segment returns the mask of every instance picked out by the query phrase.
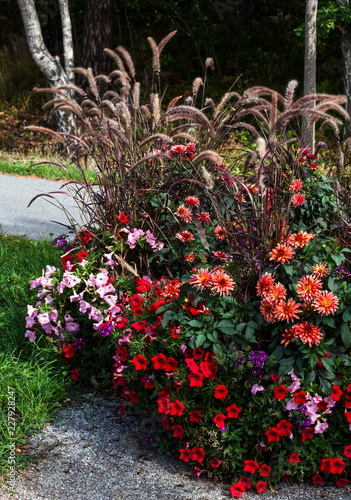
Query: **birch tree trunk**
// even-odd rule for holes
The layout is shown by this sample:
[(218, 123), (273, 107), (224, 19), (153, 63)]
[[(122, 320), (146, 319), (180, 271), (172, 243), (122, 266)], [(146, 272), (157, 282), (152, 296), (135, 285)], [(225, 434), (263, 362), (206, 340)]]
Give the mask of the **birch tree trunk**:
[[(347, 100), (346, 109), (351, 117), (351, 25), (346, 22), (340, 22), (339, 27), (341, 34), (341, 47), (343, 59), (344, 85), (345, 93)], [(351, 127), (350, 120), (345, 120), (345, 133), (346, 137), (350, 137), (351, 131)], [(349, 0), (336, 0), (337, 6), (350, 6)]]
[[(304, 95), (312, 95), (316, 93), (316, 53), (317, 31), (316, 22), (317, 24), (317, 18), (318, 0), (306, 0), (305, 23), (305, 47), (304, 70)], [(302, 142), (304, 147), (310, 147), (314, 152), (315, 140), (315, 126), (310, 126), (308, 117), (304, 116), (302, 123)], [(311, 102), (310, 106), (312, 109), (315, 105), (315, 103)]]
[[(36, 10), (34, 0), (17, 0), (20, 9), (25, 31), (27, 41), (30, 52), (35, 62), (48, 81), (51, 88), (56, 88), (62, 85), (74, 83), (74, 75), (72, 71), (73, 65), (73, 45), (71, 24), (68, 6), (68, 0), (58, 0), (61, 16), (64, 53), (64, 69), (58, 56), (53, 56), (48, 50), (44, 42), (40, 24)], [(65, 111), (56, 111), (57, 125), (58, 131), (71, 134), (75, 134), (76, 130), (76, 122), (73, 114)]]

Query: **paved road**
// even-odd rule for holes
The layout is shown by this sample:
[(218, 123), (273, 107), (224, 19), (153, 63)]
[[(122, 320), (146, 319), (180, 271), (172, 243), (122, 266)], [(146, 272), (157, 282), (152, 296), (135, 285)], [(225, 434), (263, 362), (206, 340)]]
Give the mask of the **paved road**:
[[(38, 198), (28, 207), (31, 200), (40, 193), (48, 193), (54, 191), (60, 191), (62, 186), (62, 182), (52, 181), (37, 178), (25, 177), (18, 177), (4, 174), (0, 174), (0, 233), (4, 234), (20, 236), (25, 235), (29, 238), (34, 239), (52, 238), (60, 234), (67, 232), (65, 225), (69, 225), (69, 221), (63, 210), (59, 208), (57, 201), (44, 197)], [(80, 226), (84, 224), (80, 216), (78, 208), (71, 197), (60, 194), (56, 194), (57, 200), (63, 204)]]

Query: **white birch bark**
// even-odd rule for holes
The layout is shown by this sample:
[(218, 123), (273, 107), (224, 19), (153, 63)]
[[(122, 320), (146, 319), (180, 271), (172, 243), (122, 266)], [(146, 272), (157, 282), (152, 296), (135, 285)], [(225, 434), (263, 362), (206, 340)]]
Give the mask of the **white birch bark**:
[[(317, 18), (318, 0), (306, 0), (305, 23), (305, 47), (304, 70), (304, 95), (312, 95), (316, 93), (316, 58), (317, 36)], [(302, 134), (303, 147), (309, 147), (314, 151), (315, 141), (315, 126), (310, 126), (308, 117), (303, 117)], [(314, 107), (315, 103), (312, 102), (310, 107)]]
[[(68, 0), (59, 0), (63, 34), (64, 56), (64, 69), (62, 66), (58, 56), (53, 56), (48, 50), (44, 42), (40, 24), (34, 2), (34, 0), (17, 0), (20, 9), (25, 31), (27, 41), (30, 52), (35, 62), (48, 81), (51, 88), (56, 88), (62, 85), (74, 83), (74, 75), (72, 71), (73, 65), (73, 45), (71, 24), (68, 7)], [(72, 113), (68, 113), (64, 111), (56, 111), (57, 115), (58, 131), (68, 133), (74, 134), (76, 130), (75, 118)]]

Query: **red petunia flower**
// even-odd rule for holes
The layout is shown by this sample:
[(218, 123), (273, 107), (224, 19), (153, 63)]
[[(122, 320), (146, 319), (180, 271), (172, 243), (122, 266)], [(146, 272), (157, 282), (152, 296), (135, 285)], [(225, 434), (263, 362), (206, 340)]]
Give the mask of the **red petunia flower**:
[(73, 268), (74, 256), (72, 255), (65, 255), (60, 258), (64, 270), (72, 270)]
[(135, 370), (145, 370), (147, 367), (148, 362), (146, 358), (143, 355), (139, 354), (135, 356), (131, 361), (133, 364), (135, 368)]
[(314, 434), (313, 428), (306, 428), (308, 429), (304, 429), (301, 434), (301, 442), (305, 442), (305, 441), (313, 438), (313, 434)]
[(307, 400), (306, 399), (306, 394), (304, 390), (300, 390), (299, 392), (295, 392), (293, 395), (294, 400), (296, 404), (300, 404), (303, 405), (305, 404)]
[(218, 415), (217, 413), (213, 419), (213, 421), (218, 428), (221, 429), (225, 427), (225, 423), (226, 417), (224, 414), (220, 413)]
[(143, 278), (142, 278), (138, 280), (137, 284), (136, 289), (138, 292), (142, 292), (146, 291), (146, 292), (150, 291), (153, 285), (147, 280)]
[(132, 404), (137, 404), (139, 400), (139, 397), (137, 393), (135, 392), (137, 391), (130, 391), (129, 395), (129, 399)]
[(344, 413), (346, 419), (348, 423), (351, 423), (351, 411), (347, 412)]
[(351, 445), (349, 445), (344, 447), (343, 455), (348, 458), (351, 458)]
[(138, 321), (130, 325), (131, 327), (137, 331), (144, 331), (147, 325), (147, 324), (146, 320), (140, 320), (142, 321)]
[(189, 420), (192, 422), (198, 423), (202, 418), (202, 414), (199, 411), (195, 410), (189, 414)]
[(168, 357), (166, 362), (165, 371), (168, 372), (174, 372), (176, 371), (178, 366), (178, 362), (172, 357)]
[(114, 217), (122, 224), (127, 224), (129, 220), (129, 216), (126, 215), (122, 213), (121, 213), (117, 216)]
[(268, 477), (270, 474), (272, 469), (271, 468), (271, 467), (266, 464), (262, 464), (259, 469), (259, 475), (262, 477)]
[(227, 414), (227, 418), (238, 418), (241, 411), (242, 411), (237, 405), (233, 404), (226, 408)]
[(64, 357), (67, 358), (72, 358), (74, 356), (75, 352), (75, 350), (71, 344), (69, 344), (63, 349)]
[(324, 484), (324, 480), (322, 476), (318, 475), (314, 475), (311, 480), (314, 485), (322, 485)]
[(82, 245), (86, 245), (88, 242), (92, 240), (93, 236), (91, 232), (85, 229), (78, 231), (78, 233), (77, 235)]
[(188, 378), (190, 387), (202, 387), (203, 383), (204, 377), (200, 372), (193, 372), (189, 374), (188, 373), (187, 378)]
[(345, 478), (341, 478), (337, 480), (336, 483), (335, 483), (338, 488), (340, 488), (348, 485), (349, 481), (349, 480)]
[(277, 374), (271, 374), (270, 376), (270, 380), (274, 383), (276, 383), (279, 379), (279, 375)]
[(222, 462), (218, 459), (214, 459), (213, 461), (212, 459), (211, 466), (214, 469), (220, 468), (219, 467), (221, 463)]
[(261, 480), (257, 482), (255, 487), (257, 492), (259, 494), (265, 491), (266, 491), (268, 485), (267, 482)]
[(337, 457), (333, 459), (332, 460), (330, 468), (330, 472), (333, 474), (342, 474), (346, 465), (340, 458)]
[(223, 401), (227, 396), (229, 392), (227, 388), (224, 384), (221, 384), (216, 387), (213, 392), (215, 398), (220, 400)]
[(205, 453), (203, 449), (204, 448), (196, 447), (191, 450), (191, 459), (198, 462), (203, 462), (203, 461), (205, 457)]
[(165, 370), (165, 369), (167, 365), (167, 360), (166, 356), (162, 353), (160, 353), (151, 358), (151, 360), (153, 364), (154, 369)]
[(89, 255), (83, 248), (80, 252), (75, 255), (75, 258), (76, 256), (78, 262), (81, 263), (84, 259), (89, 257)]
[(301, 459), (299, 455), (297, 454), (299, 453), (291, 453), (289, 459), (289, 463), (293, 464), (296, 463), (300, 463), (301, 461)]
[(169, 405), (169, 414), (175, 416), (181, 416), (186, 407), (178, 400), (173, 401), (175, 402), (170, 402)]
[(72, 381), (77, 381), (79, 378), (80, 373), (79, 369), (74, 369), (70, 371)]
[(184, 449), (179, 449), (180, 454), (179, 459), (182, 460), (187, 463), (191, 460), (192, 451), (190, 448), (186, 448)]
[(279, 431), (281, 435), (286, 437), (290, 436), (292, 427), (293, 427), (293, 424), (288, 421), (289, 420), (284, 419), (280, 421), (279, 421), (276, 427)]
[(170, 402), (168, 397), (160, 397), (157, 401), (158, 408), (158, 412), (160, 413), (169, 414), (170, 411), (169, 406)]
[(265, 433), (268, 443), (273, 442), (279, 442), (280, 440), (281, 435), (282, 437), (280, 430), (274, 427), (270, 427)]
[(149, 375), (146, 374), (142, 377), (141, 382), (143, 383), (143, 387), (146, 389), (150, 389), (150, 390), (154, 389), (155, 385), (154, 379), (149, 376)]
[(251, 460), (245, 460), (243, 463), (243, 468), (244, 472), (249, 472), (250, 474), (254, 474), (259, 468), (259, 464), (255, 461)]
[(333, 385), (332, 388), (330, 396), (331, 396), (334, 401), (339, 401), (341, 397), (343, 394), (343, 392), (338, 385)]
[(184, 435), (184, 428), (180, 425), (174, 425), (170, 428), (173, 430), (173, 437), (180, 438), (178, 439), (183, 439)]
[(320, 471), (326, 473), (326, 474), (330, 474), (331, 472), (331, 468), (333, 459), (331, 458), (324, 458), (326, 459), (322, 459), (320, 465)]
[(229, 490), (232, 498), (240, 498), (242, 497), (245, 490), (245, 486), (241, 482), (237, 482), (230, 486)]
[(273, 389), (273, 392), (275, 399), (285, 399), (286, 396), (288, 392), (288, 390), (284, 385), (280, 385)]
[(245, 491), (251, 489), (252, 485), (252, 482), (250, 478), (248, 477), (240, 477), (239, 482), (244, 485), (245, 489)]

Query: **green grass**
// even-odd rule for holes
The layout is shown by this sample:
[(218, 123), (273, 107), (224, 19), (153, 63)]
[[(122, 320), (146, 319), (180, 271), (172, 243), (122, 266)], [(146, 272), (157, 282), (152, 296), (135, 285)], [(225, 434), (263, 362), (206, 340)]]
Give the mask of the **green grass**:
[[(23, 238), (0, 236), (0, 402), (0, 475), (6, 475), (11, 442), (15, 442), (17, 449), (26, 443), (27, 437), (40, 430), (53, 415), (58, 401), (68, 394), (69, 381), (63, 367), (56, 361), (51, 360), (49, 352), (44, 345), (32, 344), (24, 338), (25, 328), (26, 305), (34, 303), (34, 291), (29, 290), (29, 281), (41, 275), (47, 264), (59, 266), (59, 250), (48, 241), (36, 241)], [(15, 434), (10, 437), (11, 428), (6, 417), (11, 416), (9, 404), (12, 400), (12, 389), (15, 400), (15, 410), (14, 421), (10, 419), (15, 425)], [(16, 468), (21, 468), (29, 463), (25, 453), (17, 453), (16, 458)]]
[[(82, 175), (77, 166), (71, 164), (69, 165), (65, 164), (66, 170), (56, 165), (46, 163), (42, 163), (35, 166), (30, 166), (47, 160), (39, 160), (35, 158), (26, 159), (6, 158), (0, 160), (0, 172), (6, 174), (21, 176), (32, 176), (54, 180), (75, 180), (79, 181), (82, 180)], [(85, 171), (85, 175), (89, 182), (94, 182), (95, 178), (93, 171)], [(61, 163), (58, 159), (56, 162)]]

